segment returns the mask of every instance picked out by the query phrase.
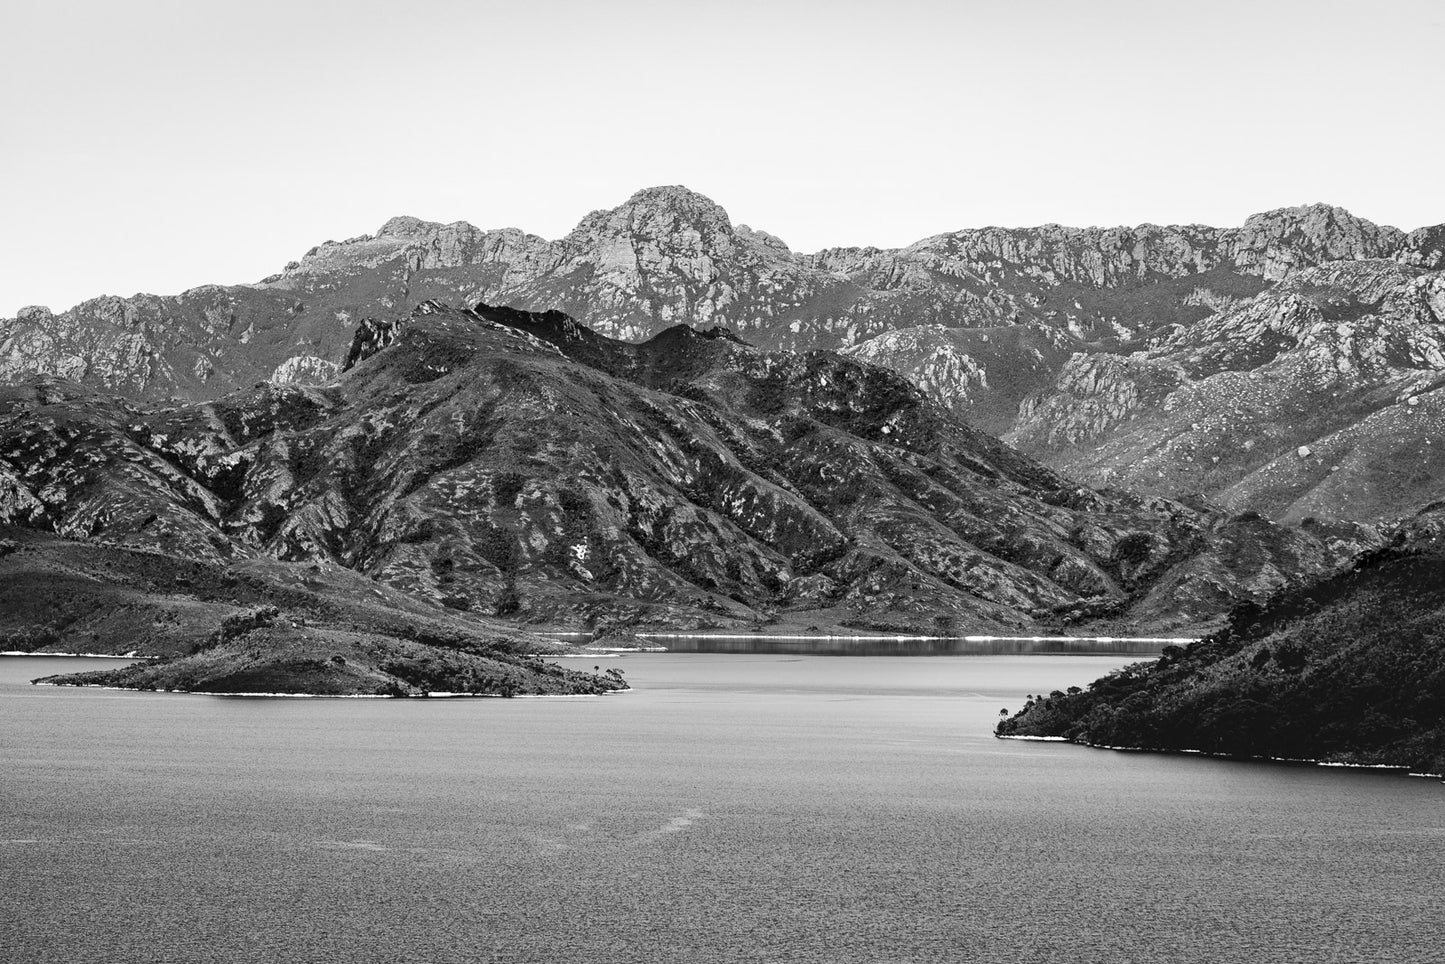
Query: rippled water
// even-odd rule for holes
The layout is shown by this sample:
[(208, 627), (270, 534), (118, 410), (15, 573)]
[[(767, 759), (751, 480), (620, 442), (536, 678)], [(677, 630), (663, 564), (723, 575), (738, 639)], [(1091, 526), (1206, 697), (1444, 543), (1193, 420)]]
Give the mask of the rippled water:
[(1025, 693), (1081, 684), (1127, 661), (1116, 657), (981, 656), (922, 659), (667, 654), (617, 657), (637, 691), (599, 699), (378, 701), (256, 700), (26, 687), (22, 679), (86, 665), (82, 660), (0, 659), (0, 960), (21, 961), (858, 961), (1440, 961), (1445, 873), (1445, 787), (1433, 780), (995, 741), (987, 734), (1001, 706), (1017, 706)]

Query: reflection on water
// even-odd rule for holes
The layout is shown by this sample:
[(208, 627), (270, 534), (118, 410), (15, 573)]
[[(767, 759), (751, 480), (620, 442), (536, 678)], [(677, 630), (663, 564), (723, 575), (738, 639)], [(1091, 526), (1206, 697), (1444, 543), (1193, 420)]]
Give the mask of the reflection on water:
[(1160, 655), (1165, 645), (1185, 643), (1189, 640), (1159, 638), (1133, 639), (1106, 637), (1002, 637), (977, 636), (955, 637), (889, 636), (776, 636), (711, 634), (690, 636), (674, 635), (649, 635), (642, 638), (677, 653), (722, 653), (857, 656), (1024, 655), (1113, 655), (1147, 657)]

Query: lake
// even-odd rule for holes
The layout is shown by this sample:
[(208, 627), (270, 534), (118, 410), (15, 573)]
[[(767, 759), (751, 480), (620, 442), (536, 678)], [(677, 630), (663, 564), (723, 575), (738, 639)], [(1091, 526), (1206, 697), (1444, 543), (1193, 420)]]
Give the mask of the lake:
[(765, 653), (636, 653), (608, 659), (636, 689), (605, 698), (399, 701), (225, 698), (26, 686), (29, 677), (117, 664), (95, 659), (0, 658), (0, 959), (26, 961), (977, 962), (1439, 962), (1445, 933), (1445, 789), (1440, 782), (1364, 772), (1122, 753), (991, 738), (1000, 707), (1018, 708), (1026, 694), (1085, 684), (1132, 657), (1023, 655), (838, 656)]

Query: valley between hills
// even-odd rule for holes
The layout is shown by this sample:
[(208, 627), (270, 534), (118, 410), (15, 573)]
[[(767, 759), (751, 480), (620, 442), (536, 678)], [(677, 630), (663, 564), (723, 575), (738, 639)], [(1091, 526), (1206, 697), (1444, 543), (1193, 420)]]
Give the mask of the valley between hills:
[(155, 660), (64, 682), (197, 691), (371, 695), (601, 693), (626, 687), (619, 675), (570, 672), (535, 657), (567, 649), (535, 633), (567, 627), (618, 640), (656, 629), (1205, 635), (1205, 639), (1080, 693), (1041, 695), (999, 731), (1106, 745), (1336, 759), (1436, 769), (1445, 698), (1435, 545), (1445, 357), (1445, 227), (1402, 233), (1323, 205), (1264, 212), (1239, 228), (979, 229), (935, 236), (903, 249), (838, 249), (800, 256), (693, 191), (648, 188), (618, 208), (591, 213), (564, 240), (395, 218), (374, 235), (324, 244), (257, 285), (210, 286), (171, 297), (98, 298), (61, 313), (31, 307), (0, 323), (0, 635), (9, 651), (134, 653)]

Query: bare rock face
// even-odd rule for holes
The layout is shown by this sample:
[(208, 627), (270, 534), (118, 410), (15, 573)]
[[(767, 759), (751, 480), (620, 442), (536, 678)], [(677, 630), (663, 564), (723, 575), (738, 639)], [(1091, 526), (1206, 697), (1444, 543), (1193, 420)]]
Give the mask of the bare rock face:
[(211, 560), (251, 556), (340, 566), (453, 608), (539, 622), (685, 627), (743, 625), (795, 615), (817, 623), (926, 628), (942, 614), (981, 629), (1078, 624), (1161, 628), (1205, 624), (1232, 605), (1330, 568), (1371, 538), (1364, 530), (1341, 530), (1332, 538), (1229, 519), (1208, 508), (1083, 490), (955, 418), (897, 374), (834, 354), (769, 351), (748, 345), (727, 329), (672, 328), (638, 345), (605, 338), (563, 314), (490, 307), (462, 311), (429, 303), (358, 346), (349, 372), (324, 388), (269, 384), (200, 405), (149, 409), (58, 381), (7, 390), (0, 411), (0, 487), (12, 515), (58, 532)]
[(276, 368), (269, 380), (272, 384), (285, 385), (311, 385), (324, 384), (339, 374), (340, 368), (335, 362), (319, 358), (313, 355), (299, 355), (288, 359)]
[(368, 318), (361, 321), (354, 332), (351, 344), (341, 367), (341, 371), (348, 371), (359, 362), (388, 346), (395, 340), (404, 323), (399, 320), (377, 320)]

